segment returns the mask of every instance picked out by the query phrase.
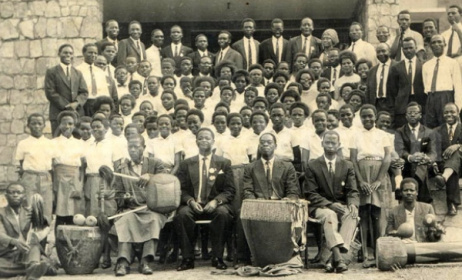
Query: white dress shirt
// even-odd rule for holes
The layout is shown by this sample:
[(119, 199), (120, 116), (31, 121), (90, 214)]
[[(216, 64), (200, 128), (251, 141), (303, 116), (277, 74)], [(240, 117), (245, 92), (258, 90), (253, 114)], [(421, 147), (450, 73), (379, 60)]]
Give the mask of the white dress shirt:
[[(388, 76), (390, 68), (391, 61), (389, 58), (385, 63), (381, 63), (381, 62), (377, 65), (379, 66), (376, 75), (376, 79), (377, 83), (376, 88), (376, 97), (379, 98), (380, 76), (381, 78), (382, 69), (384, 70), (383, 83), (383, 97), (380, 98), (385, 98), (387, 94), (387, 84)], [(385, 69), (384, 67), (385, 64)]]
[(134, 40), (132, 37), (128, 37), (134, 42), (134, 45), (138, 48), (140, 56), (140, 61), (142, 61), (146, 58), (143, 55), (142, 46), (141, 42), (138, 38), (138, 40)]
[[(450, 28), (446, 30), (441, 34), (445, 40), (446, 44), (444, 52), (445, 56), (446, 55), (448, 50), (450, 37), (451, 37), (452, 31), (453, 30), (452, 25)], [(456, 31), (454, 31), (453, 39), (452, 44), (452, 54), (454, 54), (458, 51), (461, 46), (459, 37)], [(462, 28), (462, 22), (459, 22), (458, 25), (461, 30)]]
[[(202, 169), (204, 156), (199, 154), (199, 163), (198, 161), (199, 169), (199, 182), (197, 198), (197, 202), (200, 203), (201, 201), (201, 192), (206, 190), (202, 190), (202, 174), (203, 170)], [(205, 163), (207, 171), (207, 177), (206, 175), (207, 179), (209, 174), (212, 154), (210, 154), (205, 157)]]
[(357, 60), (364, 58), (372, 62), (373, 66), (377, 64), (376, 52), (375, 49), (371, 43), (366, 42), (361, 39), (360, 39), (355, 42), (351, 43), (353, 44), (348, 48), (348, 50), (352, 51), (354, 45), (354, 49), (353, 51), (356, 55), (357, 56)]
[(153, 45), (147, 49), (146, 50), (146, 58), (151, 64), (152, 69), (151, 71), (151, 75), (159, 77), (163, 77), (161, 70), (161, 64), (162, 56), (161, 58), (160, 48), (154, 45)]
[(274, 53), (276, 56), (277, 45), (279, 48), (279, 52), (278, 61), (275, 62), (278, 63), (282, 61), (283, 43), (283, 37), (275, 38), (277, 37), (272, 36), (272, 42)]
[(85, 80), (89, 92), (88, 95), (88, 99), (95, 99), (101, 96), (106, 96), (111, 97), (109, 91), (109, 87), (107, 79), (106, 72), (99, 68), (94, 65), (95, 64), (91, 65), (92, 71), (94, 76), (94, 80), (96, 84), (96, 91), (97, 89), (96, 95), (92, 95), (92, 77), (90, 69), (90, 64), (84, 62), (75, 68), (82, 73)]
[[(411, 95), (415, 94), (414, 93), (414, 88), (413, 84), (415, 76), (416, 68), (416, 61), (417, 57), (413, 56), (415, 57), (411, 59), (412, 64), (411, 65), (412, 70), (411, 85)], [(406, 58), (405, 59), (405, 66), (407, 74), (409, 75), (409, 70), (410, 60)]]
[[(243, 40), (246, 57), (245, 57), (248, 62), (249, 65), (256, 64), (257, 62), (257, 53), (254, 39), (252, 38), (243, 37)], [(250, 40), (251, 56), (251, 60), (250, 62), (248, 61), (249, 55), (249, 42)]]

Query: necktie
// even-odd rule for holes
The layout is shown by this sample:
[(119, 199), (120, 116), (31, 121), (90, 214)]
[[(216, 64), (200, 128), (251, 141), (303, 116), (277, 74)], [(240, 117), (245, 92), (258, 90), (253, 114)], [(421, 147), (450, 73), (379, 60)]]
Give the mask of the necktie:
[(251, 45), (251, 41), (252, 40), (248, 39), (248, 43), (249, 41), (248, 46), (248, 65), (247, 70), (250, 66), (251, 64), (252, 66), (252, 54)]
[(177, 57), (178, 55), (178, 47), (179, 46), (175, 45), (175, 52), (174, 56)]
[(279, 58), (280, 54), (279, 45), (279, 41), (277, 38), (276, 43), (276, 54), (275, 52), (276, 58), (276, 62), (278, 65), (280, 61)]
[(411, 129), (412, 135), (412, 140), (416, 140), (417, 139), (416, 134), (416, 129), (414, 128)]
[(337, 74), (337, 73), (336, 69), (337, 71), (336, 67), (332, 67), (334, 71), (333, 72), (332, 82), (332, 86), (334, 86), (336, 80)]
[(454, 36), (454, 29), (452, 29), (451, 35), (449, 39), (447, 51), (447, 56), (451, 57), (452, 55), (453, 38)]
[(432, 79), (431, 88), (431, 92), (436, 92), (436, 87), (437, 79), (439, 64), (439, 58), (437, 58), (437, 60), (434, 70)]
[(329, 171), (329, 178), (332, 185), (333, 183), (334, 175), (332, 162), (330, 160), (329, 162), (329, 168), (328, 173)]
[(411, 95), (415, 94), (414, 93), (413, 88), (413, 81), (412, 64), (412, 60), (409, 60), (408, 74), (409, 82), (410, 80), (411, 90)]
[(207, 199), (207, 190), (206, 192), (207, 184), (207, 170), (206, 161), (206, 157), (203, 158), (202, 168), (202, 172), (201, 176), (202, 178), (201, 183), (200, 198), (200, 202), (205, 202)]
[(352, 45), (352, 47), (351, 51), (354, 52), (355, 42), (353, 42)]
[(383, 65), (382, 70), (380, 76), (380, 80), (378, 92), (378, 96), (379, 98), (383, 98), (384, 96), (383, 85), (384, 87), (384, 78), (385, 68), (386, 64), (384, 62)]
[(66, 75), (68, 79), (70, 79), (69, 70), (69, 66), (67, 66), (66, 69)]
[(112, 75), (111, 70), (109, 66), (107, 66), (108, 77), (112, 79)]
[(223, 58), (223, 49), (220, 54), (219, 62), (221, 62)]
[(303, 53), (305, 53), (309, 58), (309, 52), (308, 41), (308, 37), (305, 37), (305, 39), (303, 49)]
[(90, 65), (91, 82), (91, 90), (92, 90), (91, 92), (94, 97), (97, 93), (96, 80), (93, 72), (92, 65)]
[(266, 170), (266, 175), (268, 187), (270, 196), (272, 196), (273, 193), (272, 184), (271, 170), (270, 168), (269, 161), (267, 161), (265, 162)]
[(401, 32), (401, 34), (399, 38), (398, 45), (397, 53), (395, 59), (396, 61), (400, 61), (401, 59), (401, 53), (402, 45), (403, 33), (405, 32)]
[(453, 125), (450, 125), (449, 130), (449, 141), (452, 142), (454, 136), (453, 129)]

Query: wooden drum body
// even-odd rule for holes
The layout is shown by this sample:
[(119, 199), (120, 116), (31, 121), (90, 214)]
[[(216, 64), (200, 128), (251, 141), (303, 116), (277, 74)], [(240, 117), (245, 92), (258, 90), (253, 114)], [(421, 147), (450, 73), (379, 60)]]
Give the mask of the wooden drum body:
[(150, 210), (158, 213), (162, 213), (166, 214), (171, 212), (175, 210), (179, 207), (180, 203), (181, 195), (181, 186), (179, 181), (177, 177), (173, 175), (167, 174), (158, 174), (151, 176), (147, 187), (146, 188), (146, 198), (147, 206)]
[(292, 258), (294, 254), (304, 250), (306, 229), (306, 223), (308, 219), (308, 202), (303, 200), (296, 201), (266, 200), (256, 200), (248, 199), (243, 201), (241, 212), (241, 220), (248, 244), (254, 261), (254, 265), (262, 267), (271, 264), (277, 264), (287, 262)]
[(72, 225), (58, 225), (56, 233), (56, 247), (58, 256), (62, 266), (66, 273), (71, 275), (88, 274), (92, 273), (94, 269), (98, 267), (100, 258), (102, 253), (101, 235), (99, 227), (76, 226)]

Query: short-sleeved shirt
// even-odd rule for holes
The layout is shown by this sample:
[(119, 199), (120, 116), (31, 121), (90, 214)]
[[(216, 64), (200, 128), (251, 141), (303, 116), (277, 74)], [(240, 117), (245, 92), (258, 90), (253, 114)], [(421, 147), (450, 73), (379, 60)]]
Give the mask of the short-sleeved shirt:
[(53, 142), (54, 148), (57, 152), (54, 158), (56, 163), (71, 166), (77, 167), (81, 166), (81, 160), (85, 155), (85, 147), (81, 140), (79, 140), (73, 137), (67, 138), (62, 135), (58, 137), (51, 140)]
[(335, 131), (339, 134), (340, 138), (341, 148), (342, 154), (345, 159), (349, 159), (350, 157), (350, 148), (352, 147), (356, 132), (359, 129), (353, 126), (347, 128), (342, 125), (335, 129)]
[(324, 150), (322, 146), (322, 143), (323, 137), (321, 137), (317, 134), (315, 132), (311, 132), (310, 134), (305, 137), (304, 144), (303, 148), (309, 150), (309, 160), (315, 159), (323, 155), (324, 154)]
[(248, 155), (251, 155), (252, 152), (246, 137), (242, 135), (235, 137), (231, 135), (224, 136), (220, 144), (217, 148), (216, 154), (224, 157), (230, 160), (232, 165), (236, 165), (247, 164), (249, 163), (249, 159)]
[(306, 142), (306, 137), (312, 133), (313, 133), (313, 128), (308, 126), (305, 124), (301, 125), (303, 126), (297, 127), (293, 126), (290, 129), (292, 132), (294, 144), (296, 146), (305, 147), (307, 146), (302, 143)]
[(261, 134), (257, 134), (252, 131), (251, 131), (245, 135), (246, 141), (248, 143), (249, 153), (250, 157), (251, 155), (252, 160), (257, 158), (259, 142), (259, 137), (260, 139)]
[(95, 141), (89, 145), (86, 151), (85, 155), (87, 166), (86, 173), (89, 174), (95, 173), (99, 173), (99, 168), (104, 165), (108, 166), (113, 171), (113, 165), (116, 161), (121, 159), (120, 155), (117, 154), (112, 143), (109, 139), (104, 139), (101, 141)]
[(52, 159), (55, 153), (55, 149), (51, 140), (42, 135), (39, 139), (31, 136), (19, 142), (16, 150), (15, 159), (18, 163), (22, 160), (23, 164), (22, 166), (23, 170), (35, 171), (39, 172), (44, 171), (48, 171), (52, 169)]
[(159, 135), (159, 137), (154, 138), (147, 141), (146, 144), (145, 153), (154, 155), (154, 157), (162, 161), (167, 167), (174, 166), (175, 162), (175, 155), (183, 150), (178, 146), (172, 134), (165, 138)]
[(352, 148), (357, 150), (357, 159), (358, 161), (367, 157), (373, 157), (384, 158), (385, 154), (384, 150), (386, 146), (387, 147), (391, 148), (392, 144), (390, 143), (390, 139), (385, 131), (378, 129), (374, 127), (373, 129), (367, 130), (364, 128), (358, 130), (352, 144)]
[(196, 135), (194, 135), (189, 129), (188, 132), (183, 135), (180, 140), (179, 142), (184, 153), (184, 159), (186, 159), (195, 156), (199, 154), (199, 149), (196, 143)]
[(124, 135), (120, 134), (122, 135), (117, 136), (113, 134), (105, 134), (109, 136), (106, 138), (111, 141), (114, 148), (115, 152), (118, 155), (115, 157), (130, 159), (128, 151), (128, 144), (127, 140)]
[(291, 130), (285, 127), (278, 133), (273, 129), (271, 128), (268, 130), (264, 132), (269, 133), (270, 133), (276, 136), (277, 142), (277, 146), (275, 152), (275, 156), (282, 160), (289, 161), (293, 161), (294, 159), (293, 149), (292, 148), (296, 146), (293, 135)]

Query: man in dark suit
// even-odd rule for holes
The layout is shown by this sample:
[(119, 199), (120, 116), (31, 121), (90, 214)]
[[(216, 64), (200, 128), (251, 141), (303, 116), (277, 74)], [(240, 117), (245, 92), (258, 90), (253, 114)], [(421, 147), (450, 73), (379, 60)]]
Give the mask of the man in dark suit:
[(252, 37), (255, 31), (256, 25), (254, 20), (250, 18), (245, 18), (242, 22), (242, 26), (244, 34), (244, 37), (240, 40), (232, 44), (232, 48), (239, 52), (243, 58), (243, 65), (247, 71), (251, 65), (260, 63), (258, 62), (259, 55), (259, 48), (260, 42)]
[(180, 236), (181, 248), (183, 260), (177, 270), (180, 271), (194, 268), (194, 235), (195, 221), (201, 219), (208, 219), (212, 220), (210, 225), (212, 249), (213, 254), (212, 265), (219, 269), (226, 269), (227, 267), (223, 260), (224, 244), (226, 239), (227, 233), (230, 229), (233, 217), (233, 211), (229, 203), (233, 200), (235, 193), (235, 189), (230, 160), (223, 158), (212, 153), (212, 147), (214, 143), (214, 134), (209, 128), (200, 128), (196, 135), (196, 143), (199, 149), (199, 155), (189, 158), (182, 162), (177, 175), (181, 184), (182, 193), (181, 198), (182, 206), (180, 206), (174, 221)]
[(459, 177), (461, 173), (461, 153), (459, 150), (462, 143), (462, 128), (459, 117), (459, 109), (455, 103), (449, 103), (444, 106), (443, 114), (444, 114), (445, 123), (435, 129), (439, 141), (438, 142), (441, 146), (438, 152), (438, 160), (440, 161), (438, 165), (441, 171), (444, 169), (442, 176), (444, 178), (446, 187), (446, 195), (448, 211), (448, 215), (452, 216), (457, 215), (457, 207), (461, 204), (459, 184)]
[(395, 128), (403, 126), (406, 122), (405, 115), (407, 103), (414, 101), (421, 105), (424, 109), (426, 102), (426, 95), (424, 92), (424, 88), (422, 76), (422, 64), (416, 56), (416, 43), (414, 39), (410, 37), (408, 37), (403, 40), (403, 52), (405, 57), (406, 58), (391, 67), (387, 83), (387, 95), (390, 99), (390, 105), (393, 109), (394, 117), (394, 124)]
[[(337, 157), (337, 152), (340, 146), (340, 137), (338, 133), (334, 131), (327, 131), (324, 135), (322, 142), (324, 150), (324, 155), (316, 159), (309, 162), (305, 175), (305, 190), (307, 195), (307, 199), (311, 202), (309, 209), (311, 214), (322, 222), (326, 239), (327, 247), (333, 253), (332, 264), (326, 264), (326, 272), (331, 272), (335, 269), (338, 274), (349, 269), (343, 259), (341, 253), (348, 252), (358, 221), (359, 193), (357, 189), (353, 164), (349, 161)], [(340, 220), (342, 224), (339, 232), (338, 226)]]
[[(102, 45), (105, 43), (112, 43), (115, 45), (116, 55), (117, 56), (118, 46), (118, 42), (117, 37), (119, 33), (119, 26), (117, 21), (113, 19), (109, 20), (105, 23), (105, 29), (107, 36), (101, 40), (97, 42), (96, 41), (97, 48), (98, 47), (99, 54), (102, 54), (103, 50), (102, 49)], [(117, 58), (116, 56), (115, 59), (111, 62), (113, 66), (117, 66)]]
[(322, 71), (321, 77), (327, 78), (331, 82), (332, 88), (335, 84), (335, 81), (344, 74), (342, 72), (341, 74), (341, 69), (339, 56), (340, 50), (337, 48), (333, 48), (327, 51), (328, 57), (328, 63), (324, 66), (328, 66)]
[(320, 39), (311, 35), (314, 28), (314, 24), (311, 18), (306, 17), (301, 20), (300, 31), (301, 29), (302, 34), (291, 39), (290, 38), (288, 49), (289, 47), (285, 61), (293, 65), (295, 56), (298, 53), (303, 53), (307, 56), (309, 61), (312, 58), (319, 57), (322, 52), (322, 43)]
[(412, 102), (407, 105), (406, 112), (406, 116), (407, 124), (401, 127), (396, 130), (394, 143), (396, 151), (400, 157), (405, 160), (404, 168), (402, 174), (403, 177), (411, 177), (417, 180), (419, 184), (418, 197), (418, 201), (429, 203), (433, 201), (427, 186), (428, 165), (430, 165), (435, 161), (437, 156), (436, 145), (436, 135), (434, 131), (426, 127), (420, 123), (421, 118), (422, 108), (417, 102)]
[(379, 62), (380, 63), (371, 68), (368, 74), (367, 84), (366, 99), (366, 103), (374, 105), (377, 109), (377, 111), (391, 111), (391, 99), (388, 94), (387, 89), (387, 82), (389, 78), (391, 66), (392, 66), (396, 63), (389, 58), (390, 50), (389, 46), (385, 43), (379, 43), (376, 48), (376, 56)]
[(274, 18), (271, 23), (271, 31), (273, 35), (272, 37), (265, 40), (261, 42), (260, 46), (259, 59), (262, 62), (268, 59), (272, 60), (278, 65), (280, 61), (284, 61), (287, 55), (288, 49), (288, 43), (290, 42), (282, 37), (284, 29), (284, 24), (282, 20), (278, 18)]
[(162, 48), (161, 52), (162, 58), (166, 58), (166, 57), (174, 59), (176, 64), (176, 71), (179, 75), (181, 61), (183, 56), (187, 56), (194, 51), (189, 47), (183, 45), (181, 41), (183, 37), (183, 31), (181, 27), (177, 25), (173, 25), (170, 30), (170, 37), (172, 41), (171, 44), (163, 48)]
[[(291, 162), (283, 161), (275, 157), (275, 152), (277, 145), (276, 136), (270, 133), (265, 133), (260, 136), (258, 151), (262, 158), (256, 160), (245, 167), (243, 179), (243, 199), (262, 199), (269, 200), (292, 199), (298, 199), (300, 196), (300, 189), (297, 174)], [(245, 236), (241, 221), (238, 218), (237, 225), (237, 261), (238, 265), (246, 265), (250, 264), (250, 251)]]
[(434, 210), (431, 204), (417, 202), (418, 190), (418, 184), (416, 180), (412, 178), (405, 178), (401, 183), (400, 190), (401, 188), (403, 194), (402, 203), (392, 209), (388, 217), (386, 232), (386, 235), (397, 236), (397, 229), (404, 223), (409, 222), (414, 225), (414, 232), (410, 239), (419, 242), (426, 242), (427, 238), (425, 232), (425, 227), (423, 223), (426, 215), (429, 214), (435, 214)]
[(219, 52), (216, 55), (215, 59), (215, 63), (214, 65), (216, 66), (224, 60), (232, 62), (238, 70), (240, 69), (244, 69), (243, 59), (240, 53), (230, 47), (232, 37), (230, 32), (225, 30), (219, 32), (218, 37), (218, 44), (220, 48)]
[(129, 33), (130, 37), (126, 39), (121, 40), (118, 45), (118, 52), (117, 59), (118, 65), (123, 65), (125, 62), (127, 57), (131, 56), (136, 57), (138, 63), (146, 59), (145, 45), (140, 41), (140, 37), (142, 33), (142, 29), (141, 24), (137, 21), (133, 21), (129, 23)]
[(60, 112), (64, 110), (73, 110), (79, 113), (80, 117), (84, 115), (83, 107), (88, 97), (88, 91), (86, 83), (81, 72), (75, 69), (71, 64), (74, 54), (74, 48), (69, 44), (64, 44), (59, 47), (60, 64), (48, 69), (45, 76), (45, 94), (50, 103), (49, 112), (49, 117), (53, 135), (58, 127), (57, 117)]
[(35, 231), (29, 237), (33, 217), (32, 212), (29, 208), (24, 207), (25, 195), (24, 187), (19, 182), (14, 182), (7, 187), (5, 197), (8, 202), (7, 206), (0, 208), (0, 278), (13, 277), (21, 275), (26, 275), (25, 279), (40, 279), (50, 267), (46, 261), (41, 261), (41, 255), (42, 247), (40, 243), (47, 235), (50, 229), (49, 227)]
[[(200, 71), (199, 66), (201, 62), (201, 58), (205, 56), (205, 57), (209, 57), (213, 62), (215, 58), (215, 54), (212, 53), (207, 49), (208, 45), (208, 39), (206, 35), (204, 34), (200, 34), (196, 36), (195, 40), (195, 44), (197, 48), (197, 50), (187, 55), (193, 59), (193, 75), (196, 76), (198, 75)], [(210, 70), (210, 73), (214, 71)], [(210, 67), (211, 68), (211, 64)]]

